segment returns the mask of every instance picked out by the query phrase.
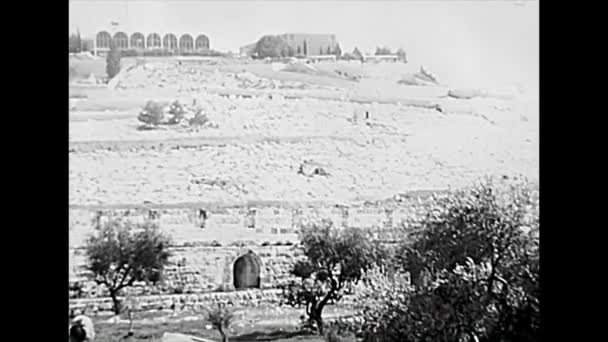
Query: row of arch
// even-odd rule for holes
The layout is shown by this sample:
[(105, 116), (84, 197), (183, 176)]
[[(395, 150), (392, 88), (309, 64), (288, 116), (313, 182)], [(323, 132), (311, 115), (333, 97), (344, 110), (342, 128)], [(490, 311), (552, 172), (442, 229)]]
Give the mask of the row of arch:
[(209, 49), (209, 38), (203, 34), (197, 36), (195, 40), (190, 34), (183, 34), (178, 38), (172, 33), (165, 34), (161, 41), (161, 35), (154, 33), (149, 33), (146, 38), (142, 33), (138, 32), (133, 33), (130, 37), (125, 32), (117, 32), (112, 36), (108, 31), (102, 31), (97, 33), (96, 38), (96, 47), (99, 49), (109, 49), (112, 41), (117, 47), (122, 49), (133, 48), (137, 49), (152, 48), (164, 48), (172, 50), (178, 49), (187, 51), (203, 49)]

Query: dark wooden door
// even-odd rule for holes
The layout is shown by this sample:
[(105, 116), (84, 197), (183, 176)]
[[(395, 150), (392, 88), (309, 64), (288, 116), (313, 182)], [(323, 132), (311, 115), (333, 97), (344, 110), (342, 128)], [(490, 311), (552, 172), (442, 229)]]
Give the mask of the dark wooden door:
[(254, 288), (260, 288), (260, 267), (259, 263), (256, 258), (253, 254), (247, 254), (240, 257), (235, 261), (234, 266), (233, 275), (234, 281), (234, 285), (235, 289)]

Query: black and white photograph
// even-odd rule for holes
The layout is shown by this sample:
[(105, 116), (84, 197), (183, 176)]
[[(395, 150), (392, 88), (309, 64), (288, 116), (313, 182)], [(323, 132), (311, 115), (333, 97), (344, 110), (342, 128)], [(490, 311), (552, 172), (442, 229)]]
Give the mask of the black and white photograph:
[(70, 342), (190, 342), (265, 341), (288, 342), (540, 342), (539, 153), (539, 0), (512, 1), (228, 0), (69, 0), (69, 167), (69, 273), (68, 334)]

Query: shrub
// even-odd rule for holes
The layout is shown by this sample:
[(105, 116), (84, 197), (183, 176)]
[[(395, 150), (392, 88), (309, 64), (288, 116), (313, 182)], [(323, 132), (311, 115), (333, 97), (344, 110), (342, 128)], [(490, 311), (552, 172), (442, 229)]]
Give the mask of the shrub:
[(396, 54), (402, 62), (407, 63), (407, 56), (405, 51), (401, 48), (396, 52)]
[(186, 112), (183, 105), (176, 100), (172, 103), (171, 104), (169, 108), (169, 114), (172, 116), (169, 121), (169, 124), (176, 124), (180, 123), (183, 119), (185, 115)]
[(352, 53), (352, 55), (355, 59), (363, 61), (363, 55), (357, 47), (355, 47)]
[(352, 228), (345, 230), (333, 229), (331, 221), (323, 221), (321, 225), (303, 226), (301, 240), (307, 260), (297, 262), (290, 273), (297, 278), (282, 286), (284, 298), (287, 304), (294, 306), (305, 306), (309, 322), (316, 324), (319, 334), (323, 335), (323, 328), (322, 311), (329, 302), (336, 302), (342, 298), (345, 287), (353, 283), (357, 283), (365, 271), (383, 259), (381, 251), (376, 243), (372, 242), (370, 235), (360, 229)]
[(164, 119), (164, 106), (160, 103), (153, 101), (148, 101), (138, 116), (138, 120), (148, 125), (156, 126), (162, 123)]
[(142, 55), (140, 54), (142, 53), (135, 49), (121, 49), (120, 52), (120, 56), (123, 57), (136, 57)]
[(113, 78), (120, 72), (121, 66), (120, 64), (121, 54), (120, 50), (114, 45), (116, 44), (111, 43), (111, 47), (106, 57), (106, 72), (109, 79)]
[(325, 341), (328, 342), (348, 342), (353, 341), (353, 340), (352, 336), (348, 336), (348, 339), (346, 336), (342, 336), (342, 335), (339, 331), (339, 329), (332, 325), (329, 330), (325, 336)]
[(208, 312), (207, 319), (211, 324), (214, 328), (218, 330), (222, 337), (222, 342), (228, 342), (229, 340), (226, 331), (232, 323), (235, 317), (234, 310), (230, 308), (228, 308), (224, 305), (218, 303), (218, 307)]
[(390, 49), (386, 47), (377, 47), (375, 53), (375, 55), (391, 55), (392, 53)]
[[(527, 184), (516, 184), (504, 189), (497, 189), (490, 181), (474, 188), (455, 192), (444, 198), (438, 199), (428, 212), (422, 225), (423, 230), (411, 243), (404, 241), (397, 256), (398, 264), (411, 274), (413, 286), (402, 285), (391, 291), (375, 290), (362, 300), (368, 304), (363, 336), (365, 341), (419, 341), (423, 340), (442, 341), (538, 341), (539, 321), (539, 301), (538, 206)], [(399, 280), (392, 285), (404, 283)]]
[(112, 299), (114, 312), (118, 315), (121, 311), (121, 306), (117, 297), (123, 288), (131, 286), (137, 281), (148, 281), (155, 283), (159, 281), (163, 268), (168, 262), (169, 254), (167, 250), (169, 246), (169, 239), (161, 233), (157, 226), (149, 222), (137, 226), (117, 220), (112, 220), (103, 225), (97, 226), (95, 234), (89, 237), (86, 244), (87, 267), (92, 273), (96, 282), (105, 285)]
[(192, 126), (202, 126), (206, 125), (209, 121), (209, 120), (205, 114), (204, 114), (202, 109), (199, 109), (196, 113), (194, 117), (189, 120), (189, 125)]

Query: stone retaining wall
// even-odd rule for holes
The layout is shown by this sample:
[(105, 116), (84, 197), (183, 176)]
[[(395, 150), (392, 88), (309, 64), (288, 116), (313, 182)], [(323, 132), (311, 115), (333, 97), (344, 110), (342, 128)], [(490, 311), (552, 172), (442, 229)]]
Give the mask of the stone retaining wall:
[[(121, 302), (128, 303), (134, 312), (145, 311), (164, 310), (177, 312), (184, 310), (202, 311), (214, 307), (218, 304), (232, 305), (238, 307), (254, 307), (263, 304), (269, 304), (278, 305), (281, 301), (281, 290), (271, 289), (267, 290), (252, 290), (217, 293), (142, 296), (130, 297), (127, 301), (125, 297), (120, 297)], [(69, 305), (69, 310), (76, 314), (84, 313), (91, 316), (100, 315), (112, 315), (112, 300), (107, 297), (103, 298), (85, 299), (71, 299)]]
[(116, 216), (135, 222), (156, 221), (161, 229), (171, 236), (174, 245), (170, 248), (172, 255), (161, 282), (155, 285), (141, 283), (125, 290), (127, 294), (135, 296), (180, 294), (193, 295), (234, 290), (233, 279), (234, 275), (233, 266), (237, 258), (249, 253), (260, 262), (260, 277), (262, 290), (276, 288), (287, 280), (290, 268), (303, 255), (299, 249), (297, 232), (302, 225), (326, 219), (332, 221), (334, 226), (346, 229), (350, 227), (377, 228), (378, 238), (385, 241), (394, 239), (394, 233), (401, 227), (414, 227), (421, 219), (429, 202), (429, 192), (390, 201), (360, 204), (351, 206), (339, 205), (265, 205), (225, 207), (207, 205), (166, 208), (141, 207), (119, 208), (70, 208), (70, 298), (102, 298), (108, 295), (105, 288), (94, 283), (85, 270), (84, 243), (87, 235), (93, 232), (95, 224)]

